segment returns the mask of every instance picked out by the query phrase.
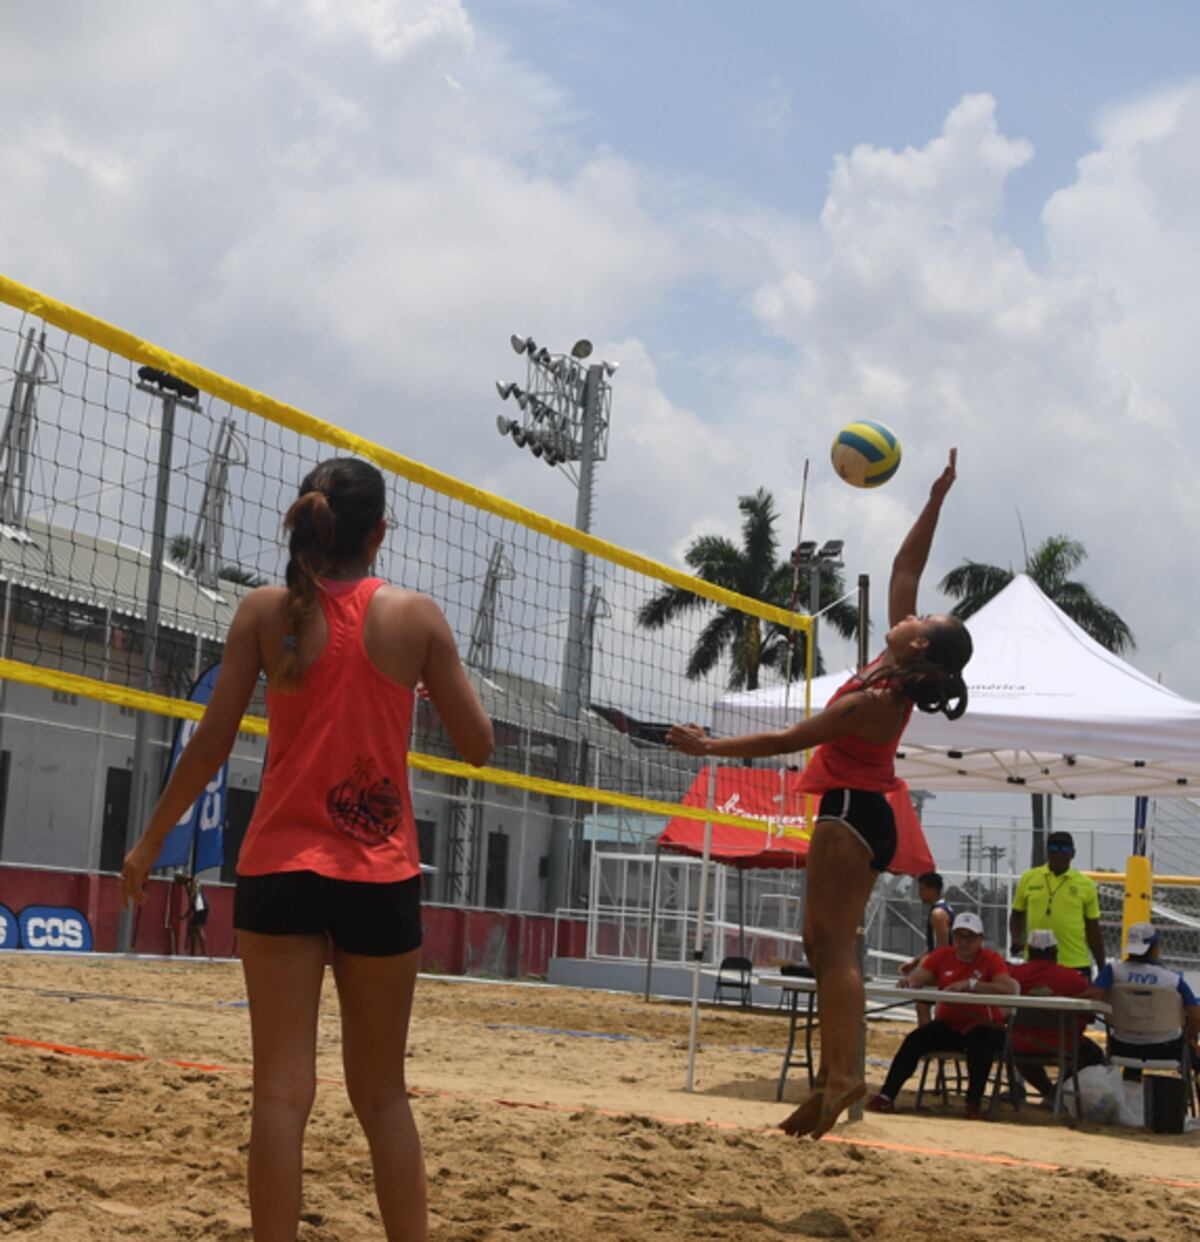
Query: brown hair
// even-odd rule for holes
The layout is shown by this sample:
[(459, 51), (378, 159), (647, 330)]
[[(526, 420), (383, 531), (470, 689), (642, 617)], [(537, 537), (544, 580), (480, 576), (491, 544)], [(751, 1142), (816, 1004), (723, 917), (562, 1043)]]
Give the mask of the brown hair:
[(911, 699), (919, 710), (927, 713), (942, 712), (950, 721), (959, 718), (966, 710), (968, 703), (968, 691), (961, 671), (973, 654), (973, 643), (966, 627), (958, 618), (950, 616), (928, 631), (928, 644), (918, 655), (899, 664), (880, 667), (863, 680), (864, 687), (882, 683), (889, 684)]
[(298, 639), (301, 627), (316, 602), (321, 576), (360, 557), (367, 540), (385, 514), (386, 490), (382, 473), (369, 463), (353, 458), (335, 458), (320, 463), (302, 480), (298, 497), (284, 516), (283, 526), (289, 537), (289, 558), (285, 577), (288, 593), (283, 652), (272, 679), (273, 690), (295, 690), (303, 679), (299, 662)]

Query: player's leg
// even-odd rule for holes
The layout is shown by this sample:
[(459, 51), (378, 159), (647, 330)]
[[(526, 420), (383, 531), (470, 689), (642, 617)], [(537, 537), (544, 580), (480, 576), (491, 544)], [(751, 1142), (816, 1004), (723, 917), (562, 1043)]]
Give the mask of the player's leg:
[(267, 935), (241, 929), (239, 938), (250, 1008), (253, 1054), (253, 1099), (248, 1178), (254, 1242), (295, 1242), (299, 1224), (303, 1136), (315, 1093), (315, 1052), (320, 993), (328, 950), (325, 935)]
[(420, 1142), (408, 1098), (405, 1074), (405, 1054), (421, 941), (420, 878), (397, 883), (375, 884), (338, 884), (331, 898), (331, 934), (335, 943), (334, 972), (340, 999), (345, 1077), (350, 1100), (369, 1143), (381, 1216), (389, 1242), (427, 1238), (426, 1186)]
[[(871, 852), (860, 837), (840, 821), (822, 819), (816, 824), (808, 855), (804, 936), (806, 953), (816, 975), (821, 1038), (821, 1078), (824, 1084), (819, 1112), (809, 1132), (818, 1136), (833, 1125), (842, 1111), (866, 1093), (858, 1068), (858, 1049), (862, 1031), (864, 1004), (862, 977), (857, 954), (856, 938), (876, 876), (871, 866)], [(804, 1115), (783, 1123), (788, 1132), (803, 1133), (814, 1107), (806, 1102)]]
[(366, 956), (335, 949), (334, 970), (341, 1005), (344, 1066), (348, 1095), (369, 1143), (380, 1212), (389, 1242), (405, 1239), (424, 1240), (427, 1236), (425, 1174), (420, 1142), (408, 1098), (405, 1076), (405, 1051), (416, 975), (420, 957), (420, 949), (393, 956)]

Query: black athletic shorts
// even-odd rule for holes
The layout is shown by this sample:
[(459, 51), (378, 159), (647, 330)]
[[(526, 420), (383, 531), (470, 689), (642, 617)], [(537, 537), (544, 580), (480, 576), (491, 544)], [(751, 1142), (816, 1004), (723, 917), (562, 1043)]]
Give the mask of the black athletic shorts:
[(897, 847), (897, 829), (893, 810), (883, 793), (851, 789), (833, 789), (822, 794), (817, 820), (832, 820), (843, 823), (861, 839), (871, 853), (870, 865), (875, 871), (883, 872), (893, 860)]
[(419, 876), (392, 883), (357, 882), (333, 879), (306, 870), (237, 877), (233, 923), (237, 930), (269, 935), (328, 934), (335, 947), (345, 952), (371, 956), (387, 956), (405, 953), (420, 947), (422, 940)]

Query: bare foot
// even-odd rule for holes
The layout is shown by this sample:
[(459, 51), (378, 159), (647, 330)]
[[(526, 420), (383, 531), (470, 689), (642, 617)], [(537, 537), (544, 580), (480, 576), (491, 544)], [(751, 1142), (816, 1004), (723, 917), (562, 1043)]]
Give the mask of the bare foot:
[(855, 1079), (840, 1089), (836, 1088), (827, 1090), (822, 1098), (822, 1105), (817, 1123), (811, 1129), (812, 1138), (820, 1138), (834, 1126), (842, 1113), (866, 1095), (866, 1084)]
[(787, 1134), (796, 1137), (809, 1133), (819, 1121), (822, 1111), (823, 1091), (819, 1089), (811, 1093), (779, 1126)]

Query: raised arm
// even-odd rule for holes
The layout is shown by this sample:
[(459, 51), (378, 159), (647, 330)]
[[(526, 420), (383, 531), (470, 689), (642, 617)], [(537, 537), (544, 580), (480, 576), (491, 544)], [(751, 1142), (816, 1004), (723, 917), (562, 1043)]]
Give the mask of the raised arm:
[(902, 544), (894, 559), (889, 588), (889, 625), (895, 625), (917, 612), (917, 588), (926, 564), (943, 502), (956, 477), (957, 449), (951, 448), (947, 466), (932, 486), (928, 500)]
[(839, 698), (836, 704), (785, 729), (740, 735), (728, 738), (712, 738), (698, 725), (674, 726), (668, 731), (667, 742), (672, 748), (691, 755), (752, 758), (792, 753), (810, 748), (837, 737), (860, 732), (874, 724), (895, 714), (879, 694), (869, 691), (856, 691)]

